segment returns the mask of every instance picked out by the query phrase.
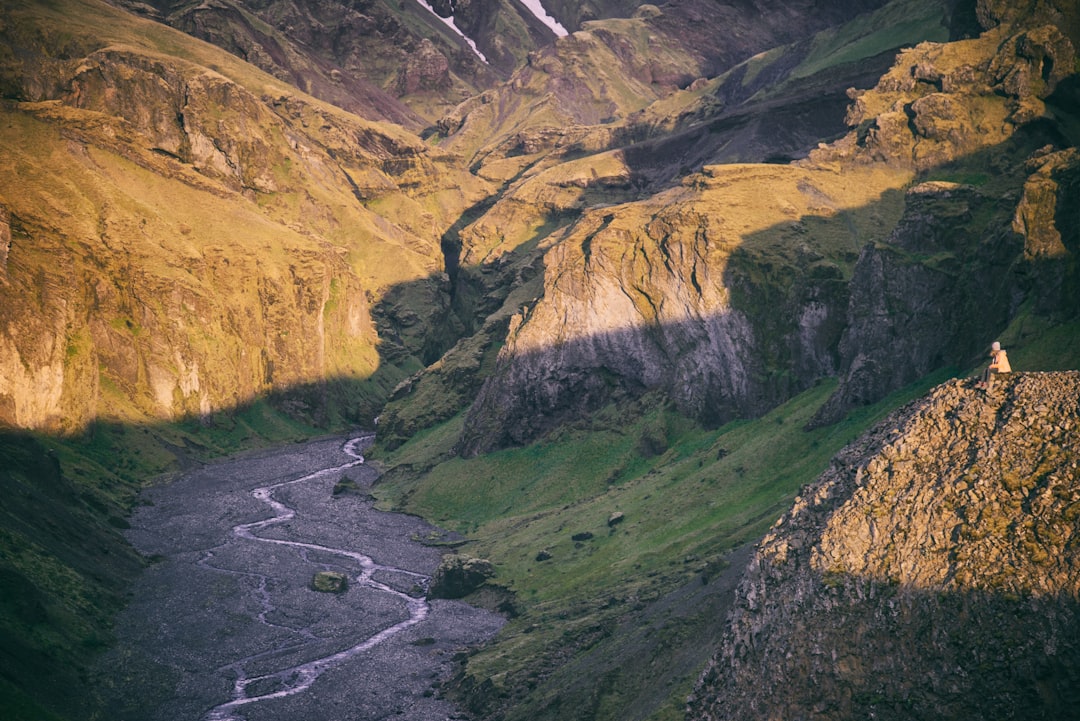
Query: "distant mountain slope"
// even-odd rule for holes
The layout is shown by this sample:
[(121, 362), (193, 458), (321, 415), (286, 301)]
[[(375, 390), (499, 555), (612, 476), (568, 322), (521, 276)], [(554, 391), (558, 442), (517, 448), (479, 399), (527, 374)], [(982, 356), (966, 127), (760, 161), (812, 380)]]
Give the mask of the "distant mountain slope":
[(834, 420), (854, 404), (872, 402), (941, 366), (978, 363), (982, 349), (1022, 311), (1053, 318), (1076, 313), (1076, 228), (1066, 208), (1078, 168), (1071, 134), (1077, 115), (1070, 99), (1077, 80), (1075, 46), (1058, 28), (1033, 15), (989, 29), (978, 38), (920, 45), (902, 52), (873, 89), (853, 93), (849, 134), (790, 165), (715, 165), (655, 195), (636, 178), (632, 148), (575, 159), (525, 175), (487, 214), (461, 233), (464, 258), (493, 259), (528, 232), (511, 232), (530, 206), (550, 223), (567, 224), (540, 241), (545, 269), (542, 295), (517, 309), (493, 371), (470, 410), (460, 446), (465, 454), (525, 442), (604, 403), (611, 394), (661, 389), (683, 412), (709, 424), (761, 413), (824, 377), (839, 374), (843, 383), (818, 422)]
[(1080, 556), (1077, 552), (1080, 507), (1080, 373), (1018, 373), (986, 395), (967, 381), (951, 381), (902, 409), (839, 454), (818, 481), (804, 489), (792, 510), (774, 525), (745, 571), (723, 646), (701, 680), (690, 705), (689, 720), (752, 719), (1073, 718), (1080, 703)]
[(158, 0), (152, 3), (119, 0), (116, 4), (165, 23), (217, 45), (306, 92), (370, 119), (394, 122), (414, 130), (422, 128), (464, 98), (496, 85), (524, 61), (527, 53), (553, 40), (555, 33), (523, 5), (502, 0), (479, 0), (467, 3), (426, 2), (422, 0), (356, 2), (273, 0), (258, 2), (234, 2), (227, 0), (199, 3)]
[[(720, 3), (697, 0), (675, 0), (662, 5), (642, 4), (631, 17), (584, 22), (580, 30), (532, 53), (508, 82), (467, 101), (439, 121), (439, 132), (448, 136), (443, 143), (471, 158), (484, 174), (499, 174), (499, 166), (521, 164), (539, 151), (561, 146), (581, 151), (595, 148), (595, 140), (582, 142), (590, 126), (601, 126), (592, 132), (599, 136), (609, 133), (626, 144), (641, 138), (622, 128), (632, 115), (677, 91), (720, 74), (763, 51), (807, 39), (825, 28), (838, 26), (855, 16), (886, 4), (880, 0)], [(518, 159), (518, 164), (505, 163), (507, 156)]]

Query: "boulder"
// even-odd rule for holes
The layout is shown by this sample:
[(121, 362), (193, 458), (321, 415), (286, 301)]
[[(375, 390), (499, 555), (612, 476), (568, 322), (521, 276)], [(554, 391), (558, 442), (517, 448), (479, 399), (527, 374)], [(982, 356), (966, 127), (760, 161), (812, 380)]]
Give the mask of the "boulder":
[(448, 555), (443, 558), (432, 579), (429, 598), (439, 598), (454, 599), (466, 596), (483, 586), (487, 580), (495, 575), (494, 568), (489, 560), (459, 555)]
[(311, 586), (312, 590), (325, 593), (342, 593), (346, 591), (348, 587), (348, 578), (344, 573), (333, 571), (320, 571), (315, 574), (312, 580)]

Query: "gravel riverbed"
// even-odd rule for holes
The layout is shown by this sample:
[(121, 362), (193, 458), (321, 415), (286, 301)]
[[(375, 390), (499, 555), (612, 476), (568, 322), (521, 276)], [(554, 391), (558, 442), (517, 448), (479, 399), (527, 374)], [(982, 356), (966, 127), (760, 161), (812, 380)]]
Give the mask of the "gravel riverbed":
[[(197, 468), (166, 484), (146, 489), (127, 538), (153, 561), (133, 587), (130, 603), (116, 620), (117, 641), (95, 674), (109, 717), (121, 721), (361, 721), (396, 718), (418, 721), (439, 721), (461, 717), (458, 709), (435, 692), (439, 681), (451, 674), (456, 653), (490, 639), (505, 622), (501, 616), (455, 600), (425, 600), (424, 592), (442, 551), (423, 542), (444, 537), (445, 533), (415, 517), (376, 510), (364, 492), (378, 474), (363, 462), (362, 450), (369, 437), (314, 440)], [(320, 570), (346, 575), (348, 588), (339, 594), (313, 590), (311, 581)], [(362, 491), (334, 495), (333, 488), (346, 477)]]

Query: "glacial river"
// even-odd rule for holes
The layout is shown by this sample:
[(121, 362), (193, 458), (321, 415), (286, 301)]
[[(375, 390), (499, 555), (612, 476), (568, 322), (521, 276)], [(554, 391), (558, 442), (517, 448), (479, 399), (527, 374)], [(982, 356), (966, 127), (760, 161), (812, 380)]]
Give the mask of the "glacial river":
[[(111, 718), (135, 721), (368, 721), (387, 718), (440, 721), (457, 716), (457, 710), (437, 694), (438, 683), (452, 672), (453, 655), (494, 635), (503, 623), (502, 617), (457, 601), (427, 600), (423, 594), (442, 553), (429, 543), (446, 534), (414, 517), (375, 510), (364, 492), (378, 474), (364, 463), (363, 450), (371, 436), (308, 442), (200, 467), (167, 484), (148, 488), (130, 522), (129, 541), (154, 561), (135, 584), (131, 601), (116, 623), (117, 642), (96, 674)], [(318, 571), (335, 571), (348, 577), (348, 589), (338, 594), (314, 591), (311, 580)], [(333, 494), (334, 485), (347, 477), (362, 493)]]

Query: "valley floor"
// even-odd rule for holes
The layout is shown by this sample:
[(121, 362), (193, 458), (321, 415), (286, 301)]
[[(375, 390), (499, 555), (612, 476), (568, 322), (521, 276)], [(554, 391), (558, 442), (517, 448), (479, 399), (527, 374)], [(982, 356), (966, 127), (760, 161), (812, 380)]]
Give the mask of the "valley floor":
[[(129, 541), (154, 561), (134, 586), (132, 600), (116, 621), (117, 645), (102, 658), (96, 680), (108, 718), (147, 721), (329, 719), (358, 721), (396, 715), (419, 721), (452, 718), (457, 710), (435, 692), (457, 653), (496, 634), (504, 619), (457, 601), (425, 600), (423, 591), (442, 554), (429, 542), (443, 538), (442, 532), (414, 517), (377, 511), (363, 490), (377, 473), (364, 464), (358, 443), (339, 438), (314, 441), (198, 468), (169, 483), (148, 489), (132, 519)], [(317, 572), (337, 572), (348, 578), (348, 588), (338, 593), (317, 592), (311, 585)]]

